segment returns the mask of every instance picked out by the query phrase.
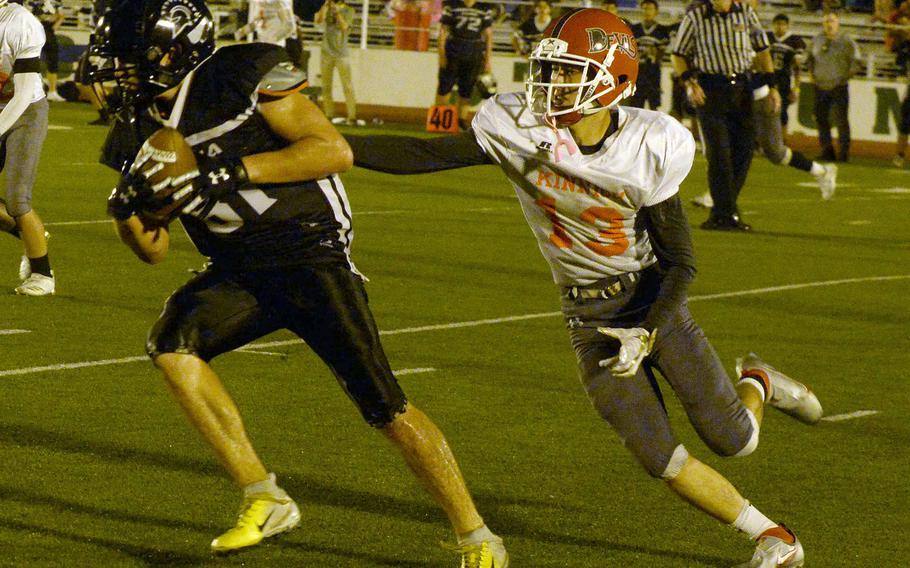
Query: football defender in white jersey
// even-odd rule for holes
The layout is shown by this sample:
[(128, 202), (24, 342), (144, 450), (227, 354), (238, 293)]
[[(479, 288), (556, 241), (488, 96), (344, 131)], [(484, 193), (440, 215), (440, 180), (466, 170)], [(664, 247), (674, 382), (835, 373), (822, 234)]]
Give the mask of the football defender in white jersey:
[(690, 133), (674, 119), (662, 113), (616, 106), (619, 101), (633, 93), (638, 69), (636, 40), (620, 18), (598, 9), (582, 9), (568, 13), (552, 24), (530, 57), (531, 71), (526, 93), (499, 95), (485, 102), (474, 119), (471, 129), (457, 136), (428, 139), (380, 136), (347, 136), (357, 165), (393, 173), (419, 173), (489, 163), (500, 165), (514, 187), (530, 227), (562, 293), (562, 308), (578, 361), (582, 383), (596, 410), (607, 420), (649, 474), (664, 481), (685, 500), (759, 542), (748, 567), (803, 566), (805, 552), (793, 533), (760, 513), (720, 474), (691, 456), (671, 430), (654, 375), (657, 370), (673, 388), (698, 434), (713, 451), (724, 456), (744, 456), (755, 450), (765, 402), (811, 424), (821, 418), (821, 407), (812, 392), (750, 354), (738, 363), (740, 379), (735, 388), (710, 344), (687, 310), (686, 291), (695, 271), (689, 228), (677, 190), (692, 166), (695, 145)]
[(25, 253), (20, 264), (19, 275), (22, 282), (15, 290), (18, 294), (37, 296), (54, 294), (55, 282), (48, 258), (46, 235), (42, 221), (31, 207), (32, 191), (41, 150), (47, 131), (48, 109), (40, 73), (40, 56), (46, 38), (41, 24), (25, 7), (0, 0), (0, 109), (0, 169), (6, 171), (5, 198), (0, 198), (0, 229), (23, 240)]

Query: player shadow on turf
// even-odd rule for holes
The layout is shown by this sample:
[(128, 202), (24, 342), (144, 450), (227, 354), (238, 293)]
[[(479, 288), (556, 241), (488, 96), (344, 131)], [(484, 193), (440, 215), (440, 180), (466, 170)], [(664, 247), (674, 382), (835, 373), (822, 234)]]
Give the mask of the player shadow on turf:
[[(34, 426), (0, 422), (0, 444), (42, 448), (65, 452), (90, 455), (94, 458), (117, 463), (127, 462), (218, 478), (224, 478), (223, 472), (215, 462), (99, 441), (81, 439), (72, 435), (40, 429)], [(552, 502), (529, 498), (475, 490), (475, 500), (482, 504), (488, 521), (505, 528), (506, 535), (545, 543), (631, 552), (658, 557), (679, 558), (700, 562), (708, 566), (726, 567), (736, 562), (728, 558), (657, 549), (594, 537), (569, 535), (546, 530), (530, 525), (506, 509), (517, 506), (538, 509), (554, 507)], [(399, 498), (330, 484), (298, 472), (279, 472), (289, 493), (299, 501), (443, 526), (446, 521), (430, 502)], [(109, 515), (126, 521), (150, 524), (167, 528), (181, 528), (207, 533), (213, 530), (211, 526), (198, 523), (95, 509), (89, 505), (80, 505), (50, 497), (33, 496), (38, 502), (53, 506), (61, 504), (93, 514)], [(11, 488), (0, 486), (0, 500), (8, 500)], [(142, 546), (129, 545), (141, 554)], [(59, 536), (44, 527), (40, 530)], [(86, 537), (85, 541), (97, 541)]]
[[(132, 557), (146, 565), (157, 566), (189, 566), (203, 564), (210, 557), (194, 555), (165, 550), (155, 547), (142, 546), (130, 543), (96, 536), (81, 535), (60, 529), (27, 523), (6, 518), (3, 522), (4, 529), (19, 531), (27, 533), (39, 533), (63, 540), (77, 542), (108, 549)], [(10, 560), (9, 556), (5, 556), (4, 561)]]

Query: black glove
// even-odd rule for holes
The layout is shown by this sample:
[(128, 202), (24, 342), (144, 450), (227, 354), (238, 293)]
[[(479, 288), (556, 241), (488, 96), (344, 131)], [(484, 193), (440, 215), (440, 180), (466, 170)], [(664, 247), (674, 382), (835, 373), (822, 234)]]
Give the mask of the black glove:
[(193, 180), (193, 197), (184, 208), (184, 212), (198, 211), (226, 196), (231, 194), (244, 187), (249, 183), (248, 174), (240, 158), (219, 157), (207, 160), (198, 165), (199, 174)]
[(145, 184), (144, 178), (137, 176), (130, 171), (124, 171), (117, 185), (113, 190), (107, 201), (107, 214), (116, 220), (123, 221), (142, 210), (148, 202), (153, 193), (151, 189)]
[(248, 183), (247, 173), (240, 158), (219, 158), (207, 160), (198, 164), (196, 170), (190, 174), (171, 179), (163, 186), (159, 183), (152, 195), (143, 204), (142, 212), (148, 217), (158, 221), (167, 223), (180, 215), (194, 213), (201, 216), (216, 202), (223, 197), (237, 191)]

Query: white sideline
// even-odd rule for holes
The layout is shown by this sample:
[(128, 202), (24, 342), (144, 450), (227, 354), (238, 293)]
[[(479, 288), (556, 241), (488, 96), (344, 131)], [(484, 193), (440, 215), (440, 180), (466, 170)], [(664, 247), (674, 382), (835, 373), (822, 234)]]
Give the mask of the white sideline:
[[(730, 292), (693, 296), (689, 298), (690, 302), (757, 295), (784, 291), (858, 283), (906, 280), (910, 279), (910, 274), (901, 275), (862, 277), (768, 287)], [(472, 327), (559, 316), (561, 312), (555, 311), (459, 322), (403, 328), (392, 330), (380, 331), (380, 335), (393, 335)], [(0, 377), (33, 374), (48, 371), (57, 371), (147, 361), (146, 356), (136, 356), (114, 359), (109, 359), (21, 368), (16, 369), (0, 370)], [(300, 339), (255, 343), (244, 347), (250, 349), (259, 349), (303, 343)]]
[(14, 329), (0, 329), (0, 335), (9, 335), (29, 333), (31, 332), (30, 330)]
[(853, 412), (822, 417), (821, 420), (825, 421), (836, 422), (849, 420), (878, 414), (882, 411), (874, 410), (861, 410)]

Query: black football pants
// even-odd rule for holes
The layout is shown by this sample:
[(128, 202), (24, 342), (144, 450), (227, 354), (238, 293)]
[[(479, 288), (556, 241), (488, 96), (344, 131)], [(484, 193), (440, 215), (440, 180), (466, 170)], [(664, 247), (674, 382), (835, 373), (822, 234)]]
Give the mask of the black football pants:
[(706, 104), (696, 108), (707, 162), (708, 185), (713, 201), (712, 217), (728, 218), (737, 212), (737, 200), (746, 179), (753, 155), (754, 136), (752, 110), (752, 91), (745, 81), (734, 84), (726, 81), (719, 84), (702, 84), (706, 97)]

